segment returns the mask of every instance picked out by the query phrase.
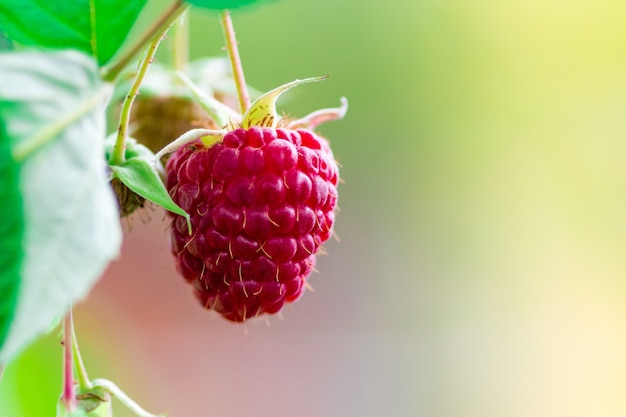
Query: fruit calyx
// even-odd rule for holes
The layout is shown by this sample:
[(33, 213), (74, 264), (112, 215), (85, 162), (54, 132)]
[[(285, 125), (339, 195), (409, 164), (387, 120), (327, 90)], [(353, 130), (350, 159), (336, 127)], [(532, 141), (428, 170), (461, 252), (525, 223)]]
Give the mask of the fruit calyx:
[(197, 128), (189, 130), (160, 150), (155, 156), (155, 164), (165, 155), (173, 152), (182, 146), (200, 139), (204, 145), (208, 147), (220, 141), (226, 133), (241, 128), (248, 129), (255, 126), (275, 128), (281, 126), (291, 129), (305, 128), (312, 129), (324, 122), (341, 119), (346, 115), (348, 104), (346, 97), (341, 97), (341, 107), (320, 109), (300, 119), (292, 120), (284, 120), (279, 117), (276, 108), (276, 102), (281, 94), (294, 87), (307, 83), (325, 80), (329, 75), (324, 76), (298, 79), (280, 86), (262, 95), (256, 100), (251, 105), (243, 114), (240, 122), (231, 119), (222, 129), (214, 130)]
[(286, 84), (280, 86), (264, 94), (252, 103), (250, 107), (245, 112), (240, 126), (246, 129), (255, 126), (276, 128), (278, 120), (276, 106), (276, 101), (281, 94), (294, 87), (307, 83), (325, 80), (329, 75), (318, 77), (313, 77), (300, 80), (298, 79)]

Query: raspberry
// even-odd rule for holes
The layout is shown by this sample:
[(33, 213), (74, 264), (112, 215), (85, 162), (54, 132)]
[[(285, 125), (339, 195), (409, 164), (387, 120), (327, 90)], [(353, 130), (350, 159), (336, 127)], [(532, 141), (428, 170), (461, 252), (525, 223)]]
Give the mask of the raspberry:
[(315, 263), (315, 254), (332, 233), (337, 196), (338, 169), (327, 141), (310, 130), (302, 129), (296, 130), (255, 126), (247, 129), (240, 128), (227, 132), (222, 139), (208, 148), (199, 139), (178, 149), (167, 162), (167, 187), (174, 201), (190, 215), (192, 227), (191, 236), (184, 217), (172, 214), (171, 245), (179, 273), (192, 285), (197, 298), (205, 308), (215, 310), (228, 320), (239, 322), (266, 313), (276, 313), (286, 304), (300, 298)]
[(118, 205), (121, 218), (127, 217), (138, 209), (144, 207), (146, 200), (142, 197), (127, 187), (122, 181), (117, 178), (113, 178), (110, 182), (118, 202)]
[(176, 137), (188, 130), (195, 127), (216, 128), (208, 114), (197, 104), (186, 98), (174, 96), (157, 96), (143, 95), (137, 98), (132, 108), (131, 119), (133, 124), (137, 126), (133, 133), (133, 137), (153, 151), (156, 152)]

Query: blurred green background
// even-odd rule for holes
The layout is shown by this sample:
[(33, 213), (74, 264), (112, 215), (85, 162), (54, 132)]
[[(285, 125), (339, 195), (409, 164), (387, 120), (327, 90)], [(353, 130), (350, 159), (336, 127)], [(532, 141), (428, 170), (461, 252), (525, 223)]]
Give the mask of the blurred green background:
[[(331, 73), (328, 81), (299, 87), (278, 107), (299, 117), (315, 109), (339, 105), (339, 96), (347, 96), (351, 105), (346, 119), (321, 126), (343, 168), (336, 232), (342, 240), (329, 242), (310, 281), (315, 290), (275, 317), (238, 327), (197, 306), (190, 289), (173, 270), (162, 211), (148, 211), (151, 222), (136, 220), (128, 225), (122, 256), (75, 312), (78, 334), (90, 376), (110, 378), (147, 409), (176, 417), (321, 416), (517, 417), (626, 416), (626, 116), (626, 2), (619, 0), (529, 0), (525, 2), (441, 0), (362, 2), (280, 0), (232, 13), (248, 83), (264, 91), (294, 79)], [(60, 389), (61, 347), (55, 333), (40, 340), (7, 369), (0, 391), (0, 417), (45, 417), (53, 415)], [(216, 14), (197, 12), (191, 16), (192, 57), (223, 55), (221, 29)], [(117, 402), (115, 417), (131, 416)]]

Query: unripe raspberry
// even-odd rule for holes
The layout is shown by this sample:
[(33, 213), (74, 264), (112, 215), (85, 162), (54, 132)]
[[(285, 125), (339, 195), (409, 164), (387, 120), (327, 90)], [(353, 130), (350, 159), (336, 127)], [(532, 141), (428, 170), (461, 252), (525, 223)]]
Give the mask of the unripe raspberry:
[(153, 151), (157, 152), (172, 140), (190, 129), (199, 127), (212, 128), (217, 127), (206, 112), (196, 103), (187, 98), (174, 96), (160, 96), (144, 95), (137, 98), (132, 108), (131, 119), (134, 128), (133, 137)]
[(276, 313), (288, 302), (296, 300), (304, 291), (305, 283), (315, 264), (315, 254), (332, 233), (337, 196), (338, 168), (327, 141), (312, 131), (253, 126), (249, 128), (230, 131), (218, 142), (208, 147), (198, 140), (178, 149), (167, 162), (167, 187), (174, 201), (191, 216), (192, 234), (183, 217), (172, 214), (171, 242), (177, 269), (193, 287), (195, 294), (204, 307), (218, 312), (228, 320), (239, 322), (264, 313)]
[(118, 202), (119, 212), (121, 218), (127, 217), (138, 209), (144, 207), (146, 200), (142, 197), (127, 187), (122, 181), (117, 178), (113, 178), (110, 182)]

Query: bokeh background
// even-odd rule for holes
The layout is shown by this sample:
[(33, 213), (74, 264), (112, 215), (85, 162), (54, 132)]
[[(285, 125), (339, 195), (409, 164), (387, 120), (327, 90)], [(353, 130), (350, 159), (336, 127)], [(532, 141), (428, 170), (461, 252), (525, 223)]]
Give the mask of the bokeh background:
[[(328, 81), (299, 87), (279, 107), (296, 115), (339, 104), (339, 96), (349, 97), (350, 107), (346, 120), (321, 126), (343, 168), (336, 232), (342, 240), (329, 242), (310, 281), (314, 289), (278, 317), (233, 325), (197, 306), (190, 289), (174, 271), (161, 210), (148, 211), (149, 223), (138, 219), (128, 225), (122, 255), (75, 312), (78, 336), (90, 376), (110, 378), (148, 410), (176, 417), (221, 416), (327, 417), (352, 416), (485, 417), (626, 416), (626, 2), (619, 0), (464, 0), (310, 1), (282, 0), (232, 13), (248, 82), (263, 91), (297, 78), (332, 73)], [(53, 332), (36, 343), (8, 368), (0, 388), (0, 417), (51, 417), (60, 391), (61, 351), (58, 334)], [(224, 55), (218, 16), (198, 11), (191, 16), (192, 57)], [(118, 402), (114, 404), (116, 417), (131, 416)]]

